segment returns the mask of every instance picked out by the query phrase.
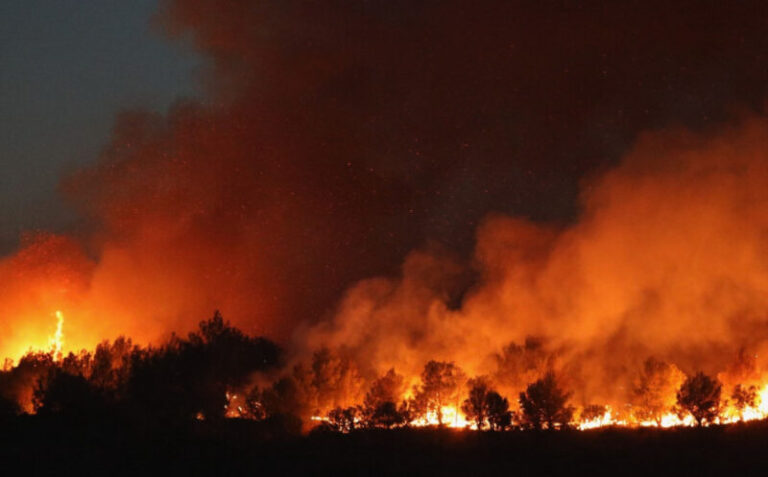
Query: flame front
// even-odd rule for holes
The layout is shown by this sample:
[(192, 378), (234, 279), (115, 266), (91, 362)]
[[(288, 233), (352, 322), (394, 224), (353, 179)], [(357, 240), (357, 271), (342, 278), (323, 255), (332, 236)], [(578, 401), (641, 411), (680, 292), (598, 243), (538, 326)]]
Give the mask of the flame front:
[[(466, 416), (454, 406), (444, 406), (441, 408), (442, 418), (442, 425), (446, 427), (459, 429), (468, 428), (475, 428), (475, 425), (467, 421)], [(440, 422), (437, 412), (432, 410), (427, 412), (424, 416), (409, 424), (416, 427), (439, 426)]]

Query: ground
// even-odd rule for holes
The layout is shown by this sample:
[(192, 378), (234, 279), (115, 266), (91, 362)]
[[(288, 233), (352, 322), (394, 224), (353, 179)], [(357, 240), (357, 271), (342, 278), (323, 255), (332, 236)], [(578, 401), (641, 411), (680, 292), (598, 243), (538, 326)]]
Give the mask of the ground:
[(368, 430), (349, 434), (317, 433), (301, 436), (284, 434), (278, 429), (249, 421), (228, 420), (217, 423), (196, 422), (188, 426), (168, 426), (151, 423), (124, 422), (110, 418), (84, 423), (73, 418), (28, 416), (2, 424), (0, 458), (11, 474), (40, 475), (312, 475), (316, 474), (361, 475), (504, 475), (663, 474), (713, 474), (740, 475), (759, 472), (767, 466), (768, 423), (763, 422), (701, 429), (604, 429), (591, 431), (482, 433), (444, 429)]

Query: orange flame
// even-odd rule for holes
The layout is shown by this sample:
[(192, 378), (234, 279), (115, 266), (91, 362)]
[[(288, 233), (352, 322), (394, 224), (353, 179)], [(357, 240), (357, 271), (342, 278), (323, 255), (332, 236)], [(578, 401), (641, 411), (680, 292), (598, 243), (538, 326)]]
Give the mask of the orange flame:
[(62, 349), (64, 341), (63, 329), (64, 319), (63, 311), (57, 310), (54, 313), (57, 320), (57, 324), (55, 334), (49, 338), (49, 348), (55, 360), (56, 359), (60, 359), (62, 354)]

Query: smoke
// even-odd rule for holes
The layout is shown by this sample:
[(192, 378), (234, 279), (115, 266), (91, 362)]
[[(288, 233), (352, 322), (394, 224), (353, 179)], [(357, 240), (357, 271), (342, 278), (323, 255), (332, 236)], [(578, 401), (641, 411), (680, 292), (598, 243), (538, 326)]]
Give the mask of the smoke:
[[(113, 135), (97, 162), (64, 178), (60, 191), (81, 217), (75, 233), (32, 238), (0, 263), (1, 304), (0, 355), (18, 357), (28, 346), (45, 347), (55, 330), (55, 310), (63, 311), (65, 351), (89, 346), (124, 333), (138, 343), (155, 342), (172, 332), (186, 333), (216, 309), (248, 334), (263, 334), (294, 346), (297, 356), (321, 346), (347, 346), (371, 370), (418, 371), (427, 359), (452, 359), (472, 373), (492, 373), (505, 346), (538, 336), (563, 366), (581, 363), (572, 376), (589, 375), (607, 360), (617, 375), (636, 358), (654, 352), (673, 358), (685, 370), (717, 360), (714, 356), (761, 342), (764, 279), (760, 231), (762, 119), (745, 120), (728, 132), (701, 131), (701, 126), (721, 123), (734, 103), (755, 110), (765, 96), (765, 18), (752, 6), (639, 9), (609, 6), (559, 11), (499, 1), (477, 8), (460, 1), (221, 2), (210, 0), (165, 0), (155, 22), (169, 37), (190, 43), (208, 62), (202, 75), (207, 95), (198, 101), (181, 100), (164, 115), (125, 110), (116, 118)], [(667, 130), (672, 123), (685, 123), (700, 132), (673, 131), (642, 136), (627, 153), (639, 130)]]
[(688, 374), (700, 370), (714, 374), (725, 371), (743, 348), (756, 352), (763, 370), (766, 358), (760, 353), (768, 338), (768, 142), (768, 119), (751, 117), (723, 130), (700, 133), (678, 130), (642, 134), (620, 165), (585, 183), (581, 197), (582, 212), (577, 223), (558, 227), (501, 215), (489, 216), (479, 228), (472, 266), (481, 278), (456, 308), (450, 306), (449, 290), (458, 265), (427, 250), (410, 253), (397, 279), (378, 278), (362, 281), (348, 291), (333, 322), (316, 327), (303, 336), (310, 348), (324, 345), (344, 348), (381, 374), (391, 367), (415, 376), (429, 359), (455, 361), (472, 374), (496, 375), (505, 346), (537, 336), (557, 361), (583, 402), (621, 390), (646, 358), (653, 357), (675, 363)]

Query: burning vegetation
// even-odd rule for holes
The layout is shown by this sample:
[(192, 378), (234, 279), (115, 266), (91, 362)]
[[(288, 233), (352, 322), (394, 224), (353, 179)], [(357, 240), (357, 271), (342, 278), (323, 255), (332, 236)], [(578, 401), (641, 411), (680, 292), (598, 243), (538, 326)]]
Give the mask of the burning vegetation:
[[(230, 325), (217, 313), (185, 338), (174, 336), (159, 347), (140, 347), (124, 337), (97, 345), (96, 350), (62, 355), (60, 341), (52, 342), (49, 350), (29, 351), (17, 363), (7, 360), (0, 374), (0, 395), (4, 420), (22, 412), (83, 418), (116, 413), (149, 422), (181, 423), (193, 420), (245, 419), (268, 422), (293, 432), (312, 429), (346, 433), (365, 428), (443, 427), (490, 431), (588, 429), (613, 426), (642, 427), (705, 426), (768, 418), (768, 383), (763, 385), (754, 355), (741, 351), (728, 369), (714, 377), (700, 372), (687, 376), (675, 366), (651, 357), (637, 367), (625, 389), (625, 400), (599, 403), (578, 403), (563, 371), (552, 364), (557, 362), (540, 340), (530, 340), (523, 346), (507, 345), (496, 375), (469, 377), (455, 362), (427, 361), (419, 375), (405, 377), (392, 368), (381, 375), (369, 374), (341, 349), (319, 349), (307, 361), (296, 362), (286, 373), (281, 348), (267, 339), (250, 337)], [(57, 312), (57, 336), (61, 338), (62, 314)], [(517, 390), (505, 397), (498, 389)], [(518, 385), (533, 376), (533, 382)]]
[[(350, 287), (330, 317), (294, 323), (290, 336), (277, 342), (247, 334), (217, 315), (183, 337), (147, 331), (99, 343), (107, 326), (115, 324), (115, 330), (140, 328), (143, 321), (122, 320), (133, 312), (123, 298), (114, 301), (120, 274), (109, 268), (109, 251), (96, 262), (70, 238), (46, 235), (29, 238), (21, 252), (0, 262), (0, 274), (9, 285), (0, 292), (9, 315), (30, 319), (6, 320), (1, 348), (8, 358), (0, 375), (0, 390), (6, 415), (21, 413), (92, 413), (113, 410), (173, 421), (236, 418), (275, 422), (306, 430), (316, 427), (346, 432), (365, 427), (438, 426), (484, 430), (699, 426), (763, 419), (768, 415), (768, 360), (768, 268), (765, 231), (768, 227), (768, 163), (763, 146), (768, 143), (768, 120), (748, 117), (737, 127), (708, 137), (687, 132), (651, 134), (641, 138), (623, 163), (584, 186), (582, 220), (568, 226), (538, 224), (518, 218), (491, 216), (478, 228), (475, 254), (469, 262), (435, 245), (408, 254), (398, 277), (369, 278)], [(171, 300), (167, 307), (137, 302), (136, 309), (165, 317), (182, 313)]]

